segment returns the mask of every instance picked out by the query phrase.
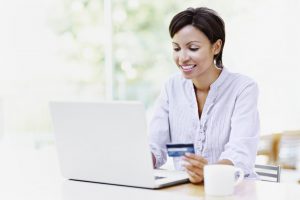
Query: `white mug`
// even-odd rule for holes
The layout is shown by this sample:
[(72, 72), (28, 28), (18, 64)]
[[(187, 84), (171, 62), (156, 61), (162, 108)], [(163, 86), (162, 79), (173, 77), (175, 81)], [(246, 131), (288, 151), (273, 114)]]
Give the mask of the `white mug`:
[[(204, 185), (205, 193), (206, 195), (217, 196), (221, 196), (232, 195), (234, 191), (234, 187), (240, 183), (241, 183), (244, 178), (244, 172), (239, 168), (229, 165), (223, 165), (216, 164), (212, 165), (208, 165), (204, 166)], [(240, 178), (236, 179), (236, 176), (238, 172), (239, 177)]]

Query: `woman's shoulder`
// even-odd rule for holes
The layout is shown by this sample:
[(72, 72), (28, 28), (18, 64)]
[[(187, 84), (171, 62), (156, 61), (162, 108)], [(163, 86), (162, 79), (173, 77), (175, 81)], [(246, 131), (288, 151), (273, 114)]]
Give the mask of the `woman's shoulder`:
[(251, 93), (252, 94), (257, 94), (258, 92), (258, 86), (255, 80), (249, 76), (239, 73), (233, 72), (229, 72), (226, 68), (225, 75), (225, 82), (224, 80), (220, 87), (221, 91), (225, 93), (229, 93), (234, 96), (235, 95), (239, 96), (242, 93), (246, 92), (246, 91)]
[(245, 87), (253, 85), (253, 86), (257, 86), (257, 84), (255, 80), (251, 77), (240, 73), (230, 72), (228, 72), (228, 82), (234, 86), (240, 88), (245, 88)]

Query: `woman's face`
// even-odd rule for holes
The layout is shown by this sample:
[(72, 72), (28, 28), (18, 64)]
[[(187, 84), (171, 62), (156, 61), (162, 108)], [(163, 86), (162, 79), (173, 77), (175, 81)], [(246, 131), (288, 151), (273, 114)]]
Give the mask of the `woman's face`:
[(213, 63), (214, 55), (219, 53), (217, 41), (213, 46), (209, 40), (204, 33), (199, 30), (191, 25), (188, 25), (179, 30), (172, 38), (173, 50), (173, 57), (175, 62), (179, 68), (182, 72), (185, 78), (190, 79), (194, 79), (204, 74), (211, 68), (214, 67), (214, 61)]

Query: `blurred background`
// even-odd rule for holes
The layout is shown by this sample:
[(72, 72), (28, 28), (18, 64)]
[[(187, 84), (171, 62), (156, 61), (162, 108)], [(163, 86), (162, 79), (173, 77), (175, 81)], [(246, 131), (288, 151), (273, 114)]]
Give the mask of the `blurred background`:
[[(299, 17), (300, 2), (296, 0), (254, 0), (250, 1), (222, 0), (162, 0), (29, 0), (25, 1), (17, 0), (6, 1), (0, 0), (0, 122), (0, 136), (7, 135), (29, 138), (36, 149), (52, 143), (52, 128), (48, 105), (50, 100), (83, 100), (87, 101), (110, 100), (138, 100), (144, 103), (149, 113), (164, 81), (171, 74), (177, 71), (172, 59), (172, 49), (168, 31), (169, 22), (174, 14), (189, 7), (207, 6), (217, 11), (226, 23), (226, 40), (223, 59), (226, 67), (231, 71), (245, 74), (256, 80), (260, 89), (259, 108), (261, 120), (261, 135), (270, 135), (260, 147), (263, 153), (269, 157), (274, 147), (273, 133), (281, 134), (288, 130), (300, 130), (300, 105), (299, 78), (300, 36)], [(293, 155), (300, 150), (298, 141), (291, 150), (284, 151), (281, 155), (298, 162), (299, 154)], [(285, 143), (285, 147), (291, 147)]]

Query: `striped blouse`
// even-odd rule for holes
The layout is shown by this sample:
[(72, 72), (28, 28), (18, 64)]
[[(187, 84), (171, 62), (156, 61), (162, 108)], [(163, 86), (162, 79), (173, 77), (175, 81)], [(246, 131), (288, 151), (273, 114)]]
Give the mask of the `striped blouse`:
[[(167, 159), (166, 148), (166, 143), (194, 143), (196, 154), (201, 155), (207, 159), (209, 164), (213, 164), (222, 159), (228, 159), (236, 166), (242, 168), (247, 175), (251, 177), (257, 177), (253, 170), (257, 151), (257, 146), (259, 139), (259, 117), (257, 108), (258, 92), (257, 84), (251, 79), (243, 75), (235, 73), (231, 73), (225, 68), (224, 68), (216, 81), (211, 85), (200, 119), (199, 118), (196, 98), (192, 81), (184, 78), (181, 74), (178, 73), (170, 77), (162, 89), (161, 93), (156, 102), (154, 113), (149, 125), (150, 141), (151, 150), (156, 158), (156, 167), (159, 167), (165, 163)], [(179, 170), (183, 170), (181, 163), (181, 158), (173, 158), (175, 169)]]

